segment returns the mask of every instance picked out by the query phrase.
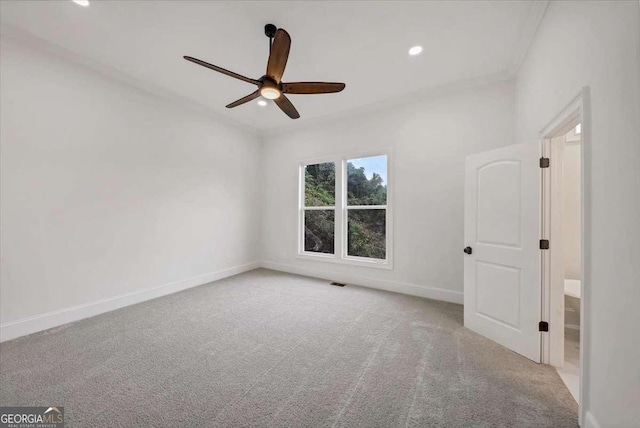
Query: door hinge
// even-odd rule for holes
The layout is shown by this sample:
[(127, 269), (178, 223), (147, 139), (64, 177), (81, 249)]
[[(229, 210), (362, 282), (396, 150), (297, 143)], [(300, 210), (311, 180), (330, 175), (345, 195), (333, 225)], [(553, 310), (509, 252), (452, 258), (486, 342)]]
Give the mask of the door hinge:
[(542, 321), (540, 321), (539, 324), (539, 331), (542, 332), (548, 332), (549, 330), (549, 326), (548, 322)]
[(548, 250), (550, 248), (550, 244), (549, 240), (543, 239), (541, 239), (540, 242), (540, 249), (544, 250)]
[(541, 157), (539, 161), (540, 168), (549, 168), (550, 164), (550, 159), (545, 157)]

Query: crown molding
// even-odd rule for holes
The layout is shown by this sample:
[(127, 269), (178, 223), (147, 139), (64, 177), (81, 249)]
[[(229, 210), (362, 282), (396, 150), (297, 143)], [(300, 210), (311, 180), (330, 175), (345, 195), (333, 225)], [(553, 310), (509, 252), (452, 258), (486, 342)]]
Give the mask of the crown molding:
[(178, 94), (137, 78), (107, 65), (91, 59), (48, 41), (27, 31), (3, 22), (0, 27), (0, 36), (5, 40), (49, 54), (85, 68), (106, 78), (147, 94), (208, 117), (216, 122), (258, 137), (262, 136), (260, 130), (249, 125), (228, 117), (208, 107), (198, 103)]
[(543, 19), (549, 4), (550, 0), (535, 0), (532, 5), (527, 21), (523, 27), (515, 49), (512, 55), (511, 62), (507, 72), (513, 77), (516, 76), (528, 52), (532, 42)]

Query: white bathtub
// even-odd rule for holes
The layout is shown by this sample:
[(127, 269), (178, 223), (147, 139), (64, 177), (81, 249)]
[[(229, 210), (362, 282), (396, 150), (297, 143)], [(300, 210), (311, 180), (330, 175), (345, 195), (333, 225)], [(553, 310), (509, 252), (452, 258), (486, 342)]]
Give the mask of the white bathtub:
[(564, 284), (564, 294), (575, 298), (580, 299), (581, 295), (581, 281), (573, 279), (565, 279)]
[(564, 297), (565, 305), (565, 327), (575, 329), (579, 329), (580, 325), (580, 307), (581, 285), (581, 281), (573, 279), (565, 279), (565, 286), (564, 290), (565, 298)]

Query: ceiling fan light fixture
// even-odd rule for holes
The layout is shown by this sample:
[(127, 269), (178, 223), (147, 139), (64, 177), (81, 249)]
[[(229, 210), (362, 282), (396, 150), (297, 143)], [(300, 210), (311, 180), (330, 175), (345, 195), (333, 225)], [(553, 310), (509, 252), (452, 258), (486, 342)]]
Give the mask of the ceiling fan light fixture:
[(260, 93), (264, 98), (272, 100), (280, 97), (281, 93), (277, 88), (272, 87), (268, 86), (270, 87), (264, 87), (260, 89)]
[(260, 100), (256, 103), (260, 106), (263, 107), (267, 106), (267, 102), (264, 100)]
[(419, 55), (423, 50), (422, 46), (414, 46), (409, 49), (409, 55), (414, 56)]

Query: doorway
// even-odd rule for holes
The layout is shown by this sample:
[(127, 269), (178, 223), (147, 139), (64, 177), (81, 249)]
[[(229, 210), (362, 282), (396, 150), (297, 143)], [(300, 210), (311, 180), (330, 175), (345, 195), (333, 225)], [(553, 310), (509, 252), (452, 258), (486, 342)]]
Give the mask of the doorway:
[(544, 252), (541, 262), (542, 280), (542, 301), (541, 318), (549, 322), (548, 333), (542, 336), (541, 362), (554, 366), (579, 406), (579, 420), (582, 425), (584, 408), (580, 405), (586, 401), (584, 384), (587, 363), (584, 350), (587, 346), (588, 320), (584, 309), (588, 298), (589, 271), (588, 266), (590, 236), (585, 226), (588, 219), (589, 195), (585, 189), (589, 188), (588, 160), (590, 156), (589, 141), (588, 91), (586, 87), (539, 133), (543, 143), (543, 156), (549, 158), (548, 166), (542, 174), (542, 236), (549, 240), (548, 250)]
[(582, 239), (581, 214), (582, 210), (581, 195), (581, 124), (577, 123), (567, 134), (551, 139), (550, 145), (558, 145), (552, 151), (555, 155), (556, 168), (560, 170), (558, 179), (553, 184), (559, 187), (550, 191), (558, 193), (554, 198), (560, 206), (554, 211), (555, 217), (551, 220), (559, 223), (562, 242), (556, 245), (562, 254), (557, 257), (558, 269), (562, 271), (562, 275), (558, 274), (557, 280), (550, 285), (559, 289), (557, 293), (563, 293), (562, 302), (564, 306), (563, 340), (562, 349), (564, 355), (560, 366), (556, 367), (561, 378), (577, 402), (579, 401), (580, 369), (580, 324), (581, 312), (580, 308), (581, 292), (581, 246)]
[(540, 141), (512, 145), (468, 156), (465, 163), (464, 326), (534, 361), (555, 366), (579, 406), (579, 423), (582, 427), (587, 379), (588, 363), (584, 350), (588, 348), (588, 315), (584, 309), (589, 299), (590, 273), (589, 269), (590, 235), (587, 226), (590, 203), (589, 192), (590, 138), (589, 89), (585, 86), (578, 94), (540, 133)]

